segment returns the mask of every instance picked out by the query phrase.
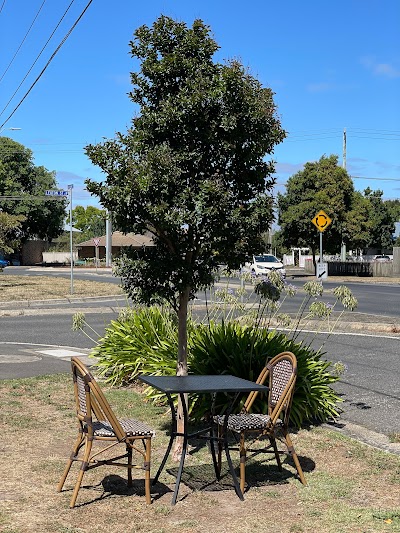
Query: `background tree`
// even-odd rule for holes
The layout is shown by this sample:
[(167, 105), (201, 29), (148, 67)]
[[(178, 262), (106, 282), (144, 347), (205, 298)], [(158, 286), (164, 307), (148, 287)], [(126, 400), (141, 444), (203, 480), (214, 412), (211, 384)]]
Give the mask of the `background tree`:
[(367, 198), (359, 191), (355, 191), (353, 194), (351, 208), (345, 216), (344, 233), (346, 241), (350, 249), (360, 251), (364, 250), (370, 246), (371, 240), (371, 233), (373, 224), (371, 216), (371, 204)]
[(319, 231), (312, 225), (312, 220), (321, 209), (332, 219), (332, 223), (324, 232), (324, 250), (330, 253), (336, 253), (340, 248), (341, 243), (347, 234), (346, 227), (346, 214), (351, 208), (352, 198), (354, 191), (353, 183), (346, 170), (338, 165), (338, 155), (332, 155), (328, 157), (324, 155), (319, 161), (306, 163), (303, 170), (290, 177), (287, 183), (285, 194), (278, 194), (279, 222), (281, 229), (280, 238), (283, 244), (289, 247), (309, 247), (312, 252), (315, 264), (315, 253), (319, 249), (320, 241)]
[[(73, 226), (82, 232), (79, 236), (80, 243), (91, 239), (95, 237), (99, 237), (106, 234), (106, 217), (107, 215), (106, 210), (91, 206), (84, 207), (82, 206), (76, 206), (72, 211)], [(69, 221), (69, 216), (67, 220)]]
[(116, 139), (85, 148), (89, 157), (108, 176), (103, 184), (87, 180), (87, 190), (99, 196), (102, 205), (112, 212), (123, 231), (139, 233), (148, 230), (154, 235), (155, 246), (123, 260), (119, 269), (125, 289), (131, 297), (145, 304), (167, 300), (178, 315), (178, 376), (187, 374), (187, 317), (188, 303), (198, 289), (212, 285), (220, 262), (232, 268), (244, 262), (246, 254), (259, 249), (262, 241), (260, 235), (273, 219), (271, 189), (275, 181), (272, 177), (274, 165), (264, 159), (285, 136), (275, 112), (272, 90), (265, 88), (236, 60), (225, 64), (214, 63), (212, 58), (218, 47), (207, 26), (197, 19), (191, 28), (162, 15), (151, 27), (143, 26), (136, 31), (130, 44), (132, 56), (141, 62), (141, 71), (131, 74), (133, 89), (130, 95), (131, 101), (139, 106), (139, 114), (133, 118), (131, 127), (126, 134), (118, 133)]
[(389, 200), (385, 200), (384, 203), (385, 205), (388, 209), (394, 222), (400, 222), (400, 200), (398, 199), (391, 199)]
[(364, 195), (370, 204), (370, 217), (371, 223), (370, 238), (370, 247), (376, 248), (380, 250), (384, 248), (392, 248), (394, 239), (393, 236), (395, 230), (394, 221), (394, 216), (387, 205), (382, 199), (383, 191), (379, 190), (373, 191), (369, 187), (364, 191)]
[[(19, 243), (18, 237), (18, 233), (25, 218), (21, 215), (11, 215), (5, 212), (0, 211), (0, 252), (3, 254), (8, 254), (12, 253)], [(9, 238), (11, 234), (13, 237)]]
[(50, 172), (42, 166), (34, 166), (32, 151), (20, 144), (6, 137), (0, 137), (0, 196), (11, 196), (26, 197), (26, 199), (12, 200), (1, 200), (0, 207), (4, 212), (14, 215), (21, 215), (25, 218), (18, 230), (21, 242), (33, 237), (50, 240), (58, 236), (63, 230), (63, 224), (66, 208), (66, 200), (34, 199), (35, 195), (44, 197), (45, 190), (56, 189), (57, 184), (54, 172)]

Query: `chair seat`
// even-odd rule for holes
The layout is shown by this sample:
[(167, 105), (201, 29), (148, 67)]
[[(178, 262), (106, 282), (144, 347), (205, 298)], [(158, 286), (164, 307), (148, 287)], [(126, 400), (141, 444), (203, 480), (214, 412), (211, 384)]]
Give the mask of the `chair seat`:
[[(124, 430), (128, 436), (146, 436), (153, 437), (156, 432), (149, 428), (146, 424), (136, 420), (132, 419), (120, 419), (119, 422)], [(111, 437), (115, 436), (114, 430), (111, 425), (108, 421), (93, 421), (94, 436), (103, 437)]]
[[(232, 431), (239, 433), (243, 431), (262, 430), (266, 428), (270, 420), (270, 416), (263, 414), (242, 413), (238, 414), (229, 415), (228, 420), (227, 428)], [(218, 415), (213, 417), (215, 423), (222, 426), (225, 420), (225, 415)], [(275, 425), (279, 425), (283, 423), (279, 418)]]

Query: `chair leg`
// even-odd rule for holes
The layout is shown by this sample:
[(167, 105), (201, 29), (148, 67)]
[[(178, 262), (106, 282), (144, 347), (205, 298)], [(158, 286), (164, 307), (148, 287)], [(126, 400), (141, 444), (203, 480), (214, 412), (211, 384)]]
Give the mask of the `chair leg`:
[(282, 466), (280, 458), (280, 455), (277, 447), (276, 440), (274, 436), (270, 435), (269, 437), (270, 443), (273, 448), (274, 452), (278, 467), (279, 470), (282, 471)]
[(240, 454), (240, 488), (242, 492), (243, 493), (244, 493), (245, 483), (245, 472), (246, 456), (245, 437), (245, 433), (241, 433), (240, 436), (240, 442), (239, 446)]
[(87, 468), (88, 462), (89, 462), (90, 454), (92, 446), (92, 440), (89, 440), (86, 436), (85, 441), (85, 447), (81, 465), (81, 467), (79, 471), (78, 478), (75, 485), (71, 499), (70, 508), (73, 508), (75, 505), (79, 490), (82, 482), (83, 476)]
[(132, 487), (132, 448), (130, 444), (126, 442), (127, 458), (128, 472), (127, 479), (127, 483), (128, 487)]
[(63, 474), (57, 487), (57, 492), (61, 492), (73, 462), (73, 461), (72, 457), (76, 456), (81, 445), (83, 440), (83, 438), (82, 434), (79, 434), (74, 444), (70, 459), (69, 459), (65, 468)]
[(223, 437), (222, 430), (221, 426), (218, 426), (218, 456), (217, 465), (219, 473), (220, 474), (221, 474), (222, 462), (222, 452), (223, 448), (222, 437)]
[(303, 485), (306, 485), (307, 483), (302, 469), (297, 455), (294, 448), (292, 441), (289, 434), (285, 432), (284, 436), (287, 446), (289, 452), (292, 457), (296, 467), (300, 480)]
[(151, 440), (152, 439), (149, 438), (145, 439), (145, 466), (144, 464), (145, 472), (145, 492), (146, 502), (147, 504), (151, 504), (151, 494), (150, 490), (151, 482), (150, 472), (151, 458)]

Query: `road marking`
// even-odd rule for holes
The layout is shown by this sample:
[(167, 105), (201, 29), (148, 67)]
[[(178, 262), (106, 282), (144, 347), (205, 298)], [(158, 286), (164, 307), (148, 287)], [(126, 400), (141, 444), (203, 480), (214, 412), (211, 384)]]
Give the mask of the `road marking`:
[(78, 357), (87, 355), (87, 354), (66, 349), (53, 349), (51, 350), (38, 350), (38, 353), (51, 356), (54, 357), (63, 358), (67, 358), (75, 356), (79, 356)]

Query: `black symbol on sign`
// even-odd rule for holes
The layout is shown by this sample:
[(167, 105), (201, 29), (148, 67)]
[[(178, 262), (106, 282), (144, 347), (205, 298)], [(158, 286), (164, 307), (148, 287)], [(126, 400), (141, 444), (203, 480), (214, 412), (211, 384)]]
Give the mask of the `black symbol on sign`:
[(329, 224), (328, 218), (324, 215), (318, 215), (315, 220), (316, 225), (319, 227), (323, 228)]

